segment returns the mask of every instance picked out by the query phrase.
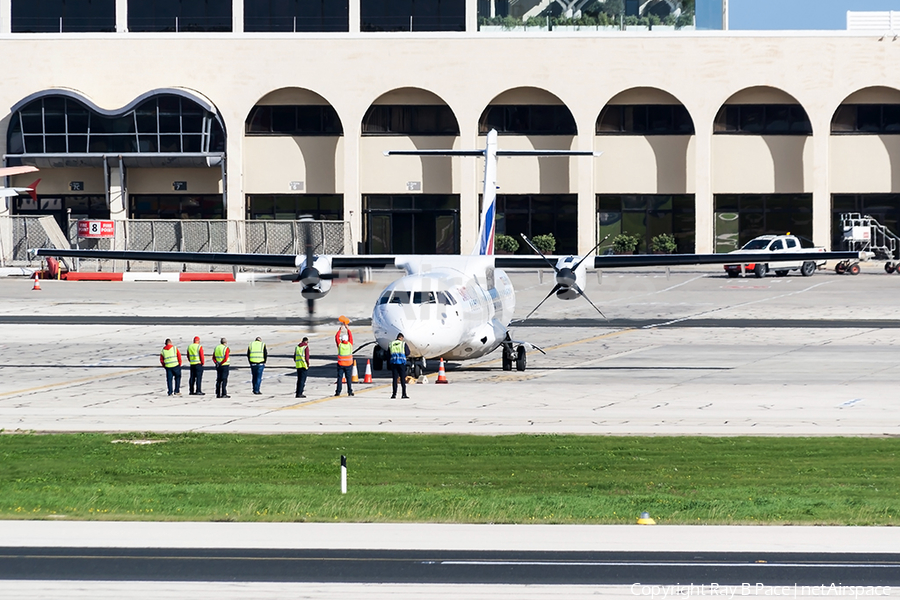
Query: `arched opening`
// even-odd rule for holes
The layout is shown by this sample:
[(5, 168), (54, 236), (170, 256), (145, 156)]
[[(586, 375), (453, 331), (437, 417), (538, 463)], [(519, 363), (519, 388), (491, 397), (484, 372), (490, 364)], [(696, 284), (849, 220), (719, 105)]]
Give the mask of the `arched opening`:
[(673, 236), (678, 253), (693, 253), (695, 246), (695, 196), (688, 191), (688, 166), (694, 133), (694, 123), (686, 107), (675, 96), (656, 88), (640, 87), (623, 91), (613, 97), (602, 109), (596, 121), (595, 149), (605, 153), (595, 172), (596, 205), (598, 240), (609, 236), (607, 245), (619, 234), (628, 234), (639, 238), (638, 253), (650, 252), (668, 236)]
[[(567, 157), (546, 157), (517, 157), (513, 160), (503, 161), (498, 170), (498, 189), (496, 205), (496, 233), (517, 238), (521, 232), (531, 237), (550, 234), (556, 239), (556, 252), (573, 254), (577, 252), (577, 193), (573, 188), (575, 161)], [(479, 120), (479, 134), (483, 136), (493, 129), (499, 133), (501, 149), (526, 150), (572, 150), (577, 131), (575, 120), (569, 108), (555, 95), (546, 90), (532, 87), (522, 87), (508, 90), (496, 96), (483, 111)], [(519, 253), (530, 252), (524, 245), (520, 245)]]
[(807, 112), (792, 95), (775, 88), (760, 86), (737, 91), (720, 108), (714, 120), (714, 137), (712, 145), (716, 252), (733, 251), (758, 235), (792, 233), (803, 238), (812, 239), (813, 216), (812, 212), (811, 165), (806, 156), (812, 133), (812, 126)]
[(246, 197), (246, 217), (248, 221), (265, 220), (294, 221), (304, 217), (311, 217), (316, 220), (343, 220), (343, 195), (339, 190), (337, 174), (343, 150), (343, 125), (334, 107), (318, 93), (303, 88), (284, 88), (273, 91), (261, 98), (251, 110), (245, 121), (244, 156), (244, 186)]
[(856, 213), (871, 216), (895, 234), (900, 234), (900, 90), (881, 86), (874, 86), (858, 90), (846, 97), (836, 109), (831, 119), (830, 160), (829, 170), (832, 189), (831, 207), (832, 215), (832, 244), (836, 249), (842, 246), (841, 214)]
[[(361, 167), (361, 182), (363, 210), (363, 246), (367, 253), (457, 254), (460, 250), (460, 196), (455, 175), (460, 160), (444, 156), (399, 156), (386, 159), (366, 161)], [(430, 91), (418, 88), (400, 88), (382, 94), (368, 107), (361, 124), (360, 154), (366, 156), (378, 156), (389, 150), (430, 150), (451, 149), (457, 144), (460, 132), (457, 118), (445, 101)]]

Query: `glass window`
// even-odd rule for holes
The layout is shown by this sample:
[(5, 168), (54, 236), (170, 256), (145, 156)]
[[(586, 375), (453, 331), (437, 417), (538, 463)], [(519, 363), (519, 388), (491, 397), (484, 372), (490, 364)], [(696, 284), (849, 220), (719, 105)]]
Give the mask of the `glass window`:
[[(129, 153), (182, 152), (201, 153), (205, 151), (221, 151), (224, 147), (224, 133), (218, 119), (194, 102), (171, 95), (161, 95), (143, 103), (133, 111), (117, 116), (93, 114), (82, 104), (73, 99), (55, 96), (48, 96), (34, 101), (21, 109), (8, 132), (8, 147), (12, 153), (22, 153), (23, 149), (29, 153), (40, 152), (54, 153), (115, 152)], [(45, 143), (36, 141), (42, 135), (51, 135), (52, 140)], [(33, 134), (35, 139), (24, 140)], [(158, 136), (160, 131), (169, 135)]]
[(347, 0), (284, 0), (267, 2), (255, 0), (244, 0), (244, 31), (251, 32), (344, 32), (349, 31), (349, 5)]
[[(730, 194), (714, 196), (716, 219), (716, 252), (733, 250), (742, 247), (755, 237), (766, 234), (782, 235), (789, 232), (801, 238), (812, 236), (812, 194)], [(721, 242), (727, 237), (727, 243)]]
[(227, 32), (232, 30), (232, 4), (230, 0), (128, 0), (128, 30), (134, 32), (165, 32), (174, 31), (185, 32), (189, 31), (200, 32)]
[(363, 119), (362, 130), (363, 135), (382, 135), (386, 134), (405, 135), (459, 135), (459, 129), (455, 116), (448, 105), (372, 105), (369, 109)]
[(465, 31), (465, 0), (360, 0), (361, 31)]
[(722, 106), (717, 114), (714, 124), (714, 133), (719, 134), (783, 135), (812, 135), (811, 125), (804, 109), (798, 105), (768, 104), (738, 104)]
[(654, 237), (661, 234), (674, 235), (676, 242), (676, 253), (690, 253), (694, 251), (695, 227), (694, 195), (645, 195), (601, 194), (596, 197), (598, 216), (598, 239), (606, 238), (600, 251), (611, 248), (613, 238), (618, 234), (625, 233), (638, 236), (640, 240), (638, 252), (645, 253), (649, 251)]
[(596, 134), (611, 134), (618, 133), (636, 135), (690, 135), (694, 133), (693, 123), (685, 107), (680, 105), (614, 105), (605, 107), (598, 118), (596, 129)]
[(115, 32), (115, 0), (90, 0), (86, 1), (60, 0), (12, 0), (11, 29), (13, 33), (100, 32)]
[(479, 133), (485, 134), (492, 129), (496, 129), (499, 134), (512, 135), (577, 135), (577, 130), (573, 116), (567, 107), (562, 105), (491, 105), (484, 110), (479, 121)]
[(342, 125), (333, 107), (326, 105), (288, 105), (284, 106), (255, 106), (245, 124), (246, 133), (252, 135), (338, 135), (342, 135)]
[(395, 290), (392, 294), (389, 304), (410, 304), (410, 291), (399, 291)]
[(836, 111), (831, 123), (831, 134), (895, 134), (900, 133), (900, 104), (860, 104), (858, 105), (842, 105)]

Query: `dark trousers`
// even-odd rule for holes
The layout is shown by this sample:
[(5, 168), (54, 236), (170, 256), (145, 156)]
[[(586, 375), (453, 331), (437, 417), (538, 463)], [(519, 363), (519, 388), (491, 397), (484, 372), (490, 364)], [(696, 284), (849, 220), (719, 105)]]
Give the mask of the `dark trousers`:
[(346, 378), (348, 394), (352, 393), (352, 388), (351, 384), (352, 378), (352, 364), (348, 366), (337, 366), (337, 384), (335, 395), (340, 396), (342, 389), (342, 377)]
[(216, 365), (217, 378), (216, 381), (216, 395), (219, 397), (227, 395), (227, 384), (230, 365)]
[(398, 385), (398, 379), (402, 390), (402, 396), (407, 397), (406, 383), (407, 369), (407, 363), (402, 364), (390, 364), (390, 366), (392, 377), (392, 397), (396, 397)]
[(251, 363), (250, 366), (251, 370), (251, 374), (253, 393), (257, 394), (262, 392), (260, 390), (263, 372), (265, 367), (265, 363)]
[(199, 394), (203, 391), (201, 386), (203, 373), (203, 365), (199, 364), (190, 364), (189, 389), (190, 394)]
[[(167, 383), (168, 394), (171, 395), (175, 393), (180, 393), (181, 373), (181, 365), (173, 367), (165, 367)], [(173, 391), (173, 379), (174, 381), (174, 393)]]
[(297, 368), (297, 377), (296, 390), (295, 395), (299, 396), (303, 395), (306, 383), (308, 372), (308, 368)]

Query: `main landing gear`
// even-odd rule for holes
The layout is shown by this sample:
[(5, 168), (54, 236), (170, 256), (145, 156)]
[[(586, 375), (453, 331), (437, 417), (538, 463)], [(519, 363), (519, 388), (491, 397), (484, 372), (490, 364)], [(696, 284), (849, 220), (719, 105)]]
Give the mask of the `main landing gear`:
[(505, 371), (511, 371), (514, 363), (517, 371), (525, 371), (527, 366), (526, 348), (522, 345), (514, 346), (511, 340), (507, 337), (507, 340), (503, 342), (502, 349), (502, 369)]

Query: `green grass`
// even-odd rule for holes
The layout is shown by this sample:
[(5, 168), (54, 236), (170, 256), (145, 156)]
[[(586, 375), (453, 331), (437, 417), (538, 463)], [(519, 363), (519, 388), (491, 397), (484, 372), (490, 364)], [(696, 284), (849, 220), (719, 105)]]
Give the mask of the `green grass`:
[[(646, 510), (661, 523), (730, 524), (765, 523), (885, 525), (900, 520), (900, 438), (774, 438), (511, 436), (394, 435), (362, 433), (326, 435), (168, 435), (142, 434), (0, 435), (0, 518), (56, 518), (138, 520), (512, 523), (632, 523)], [(342, 453), (348, 457), (348, 494), (340, 495), (339, 464)], [(157, 439), (165, 442), (141, 446), (113, 440)]]

